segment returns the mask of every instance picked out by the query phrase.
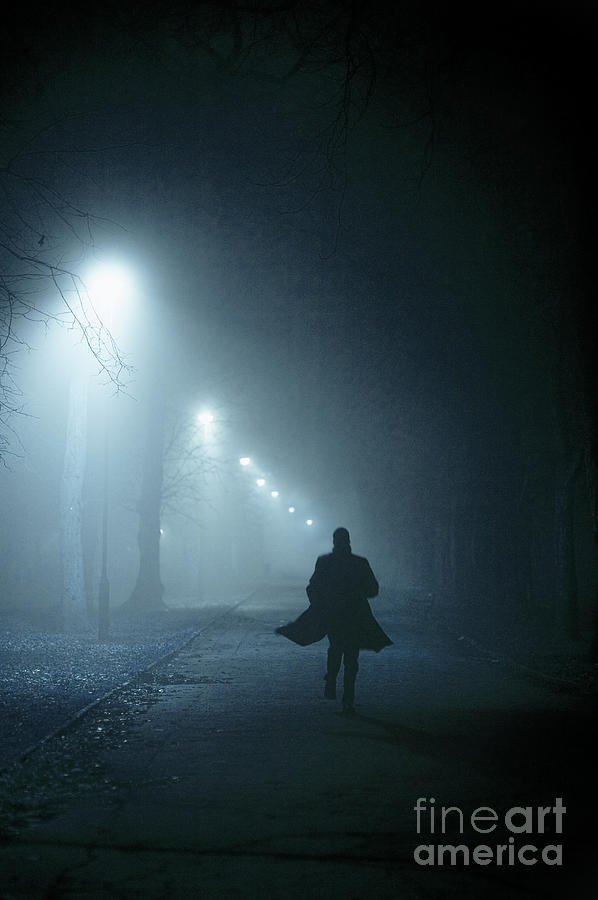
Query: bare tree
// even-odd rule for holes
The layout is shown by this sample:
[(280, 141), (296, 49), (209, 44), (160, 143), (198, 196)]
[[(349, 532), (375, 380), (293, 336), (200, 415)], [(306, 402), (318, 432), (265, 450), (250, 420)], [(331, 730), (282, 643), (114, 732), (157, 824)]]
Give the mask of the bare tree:
[(117, 391), (125, 388), (130, 368), (85, 283), (85, 266), (94, 251), (94, 218), (66, 198), (61, 188), (54, 186), (52, 174), (45, 175), (42, 163), (49, 158), (35, 142), (41, 135), (24, 136), (21, 130), (15, 128), (1, 149), (0, 190), (3, 200), (0, 221), (0, 457), (5, 464), (12, 455), (24, 452), (20, 439), (19, 418), (27, 414), (27, 399), (18, 378), (20, 355), (52, 326), (71, 332), (85, 375), (74, 364), (67, 405), (67, 421), (60, 508), (63, 587), (60, 617), (68, 628), (86, 627), (88, 606), (83, 571), (82, 525), (82, 494), (85, 469), (87, 422), (87, 373), (94, 371)]
[(130, 370), (114, 338), (88, 291), (81, 269), (93, 250), (93, 217), (74, 206), (38, 177), (25, 173), (26, 153), (17, 153), (0, 168), (0, 188), (3, 198), (3, 214), (0, 220), (0, 456), (4, 457), (18, 439), (17, 416), (26, 412), (26, 402), (15, 371), (16, 356), (28, 347), (36, 328), (46, 329), (52, 323), (71, 331), (86, 349), (99, 375), (105, 377), (118, 390), (123, 388)]

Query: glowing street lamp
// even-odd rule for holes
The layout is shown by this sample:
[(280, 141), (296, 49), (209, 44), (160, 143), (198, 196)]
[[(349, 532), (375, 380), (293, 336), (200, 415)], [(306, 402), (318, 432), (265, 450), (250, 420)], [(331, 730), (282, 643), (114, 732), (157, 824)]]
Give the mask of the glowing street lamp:
[(214, 416), (211, 412), (207, 411), (202, 411), (197, 415), (197, 419), (200, 424), (204, 426), (210, 426), (214, 421)]
[(307, 519), (305, 524), (308, 526), (312, 526), (313, 524), (313, 520), (311, 519)]
[(134, 279), (131, 271), (121, 263), (113, 262), (98, 264), (90, 270), (85, 279), (85, 286), (94, 309), (99, 318), (107, 320), (110, 326), (116, 306), (132, 296), (134, 288)]
[[(114, 315), (117, 305), (130, 299), (134, 292), (134, 279), (132, 271), (119, 262), (99, 263), (87, 273), (84, 283), (95, 314), (112, 329)], [(102, 549), (101, 572), (98, 595), (98, 637), (100, 641), (107, 640), (109, 636), (110, 618), (110, 587), (108, 577), (109, 471), (109, 433), (107, 408), (104, 429), (104, 459), (102, 533)]]
[(266, 482), (264, 478), (260, 477), (261, 478), (256, 479), (256, 484), (258, 487), (262, 487), (265, 486)]
[(295, 513), (295, 508), (294, 506), (290, 506), (288, 509), (288, 512), (291, 514)]
[(271, 491), (271, 496), (274, 498), (278, 498), (279, 496), (279, 492), (275, 490)]
[(241, 457), (239, 460), (240, 465), (244, 467), (245, 467), (249, 466), (251, 462), (251, 458), (246, 456), (245, 457)]

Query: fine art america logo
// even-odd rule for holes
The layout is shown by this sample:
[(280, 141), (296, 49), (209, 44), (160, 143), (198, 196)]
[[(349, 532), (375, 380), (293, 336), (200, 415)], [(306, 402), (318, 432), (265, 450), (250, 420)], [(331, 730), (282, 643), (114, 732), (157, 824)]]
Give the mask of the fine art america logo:
[[(414, 859), (420, 866), (451, 865), (482, 865), (513, 866), (518, 864), (532, 866), (538, 863), (553, 866), (562, 866), (562, 843), (546, 843), (552, 834), (560, 835), (563, 831), (563, 815), (567, 812), (560, 797), (556, 798), (553, 806), (514, 806), (500, 814), (489, 806), (481, 806), (466, 814), (457, 806), (437, 806), (434, 797), (417, 799), (415, 807), (417, 835), (426, 835), (425, 840), (434, 839), (429, 843), (421, 843), (414, 849)], [(476, 833), (473, 843), (436, 843), (440, 837), (457, 832), (462, 839), (466, 827)], [(493, 835), (486, 838), (487, 843), (474, 843), (479, 835)]]

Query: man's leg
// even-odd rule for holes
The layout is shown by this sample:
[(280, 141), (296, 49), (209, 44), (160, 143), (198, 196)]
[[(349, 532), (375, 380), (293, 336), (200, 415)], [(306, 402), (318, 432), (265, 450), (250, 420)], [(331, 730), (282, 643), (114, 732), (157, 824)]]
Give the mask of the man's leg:
[(348, 646), (344, 648), (344, 682), (343, 705), (343, 711), (352, 714), (353, 710), (355, 691), (355, 682), (359, 667), (358, 664), (359, 650), (359, 646)]
[(325, 677), (325, 685), (324, 696), (328, 699), (336, 699), (336, 681), (338, 673), (340, 669), (342, 657), (342, 648), (340, 644), (334, 640), (333, 636), (329, 636), (329, 646), (327, 656), (327, 671)]

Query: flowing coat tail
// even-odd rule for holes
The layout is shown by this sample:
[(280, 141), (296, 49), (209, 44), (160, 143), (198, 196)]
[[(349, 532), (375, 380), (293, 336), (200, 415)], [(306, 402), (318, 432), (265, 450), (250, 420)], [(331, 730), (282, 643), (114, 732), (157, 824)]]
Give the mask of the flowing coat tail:
[[(295, 620), (276, 629), (276, 632), (302, 647), (318, 642), (328, 634), (330, 616), (329, 611), (325, 606), (318, 604), (312, 604)], [(353, 621), (352, 626), (359, 648), (372, 650), (378, 652), (393, 642), (384, 631), (376, 620), (367, 601), (362, 601)]]

